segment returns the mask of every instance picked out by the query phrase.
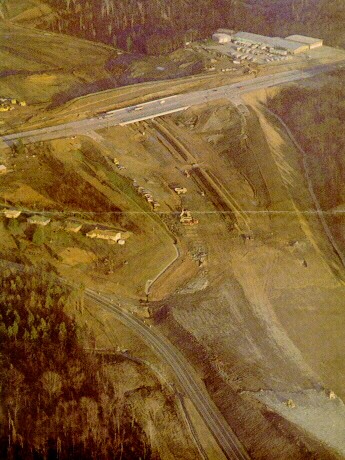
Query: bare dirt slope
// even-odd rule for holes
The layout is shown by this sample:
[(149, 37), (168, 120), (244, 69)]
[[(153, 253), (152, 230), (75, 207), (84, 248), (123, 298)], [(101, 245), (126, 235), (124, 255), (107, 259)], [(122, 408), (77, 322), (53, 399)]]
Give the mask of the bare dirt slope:
[[(231, 421), (236, 400), (231, 396), (225, 397), (222, 388), (237, 392), (247, 391), (246, 396), (268, 389), (279, 394), (283, 392), (302, 392), (312, 389), (323, 394), (323, 387), (332, 388), (343, 397), (342, 381), (344, 374), (341, 358), (343, 351), (342, 300), (344, 293), (341, 267), (315, 213), (309, 213), (314, 207), (304, 176), (298, 152), (281, 130), (257, 107), (239, 124), (238, 115), (224, 104), (217, 107), (191, 110), (174, 119), (162, 122), (176, 140), (192, 155), (197, 165), (192, 168), (190, 181), (198, 185), (205, 196), (203, 202), (189, 198), (189, 207), (198, 214), (199, 224), (195, 230), (186, 230), (184, 238), (196, 241), (207, 249), (207, 266), (201, 268), (198, 277), (204, 280), (194, 283), (194, 293), (187, 289), (169, 300), (170, 316), (166, 326), (173, 332), (180, 327), (202, 344), (204, 356), (198, 358), (209, 361), (209, 366), (204, 369), (206, 381)], [(256, 438), (246, 438), (250, 449), (265, 452), (261, 436), (273, 427), (267, 419), (263, 422), (264, 408), (257, 407), (250, 416), (242, 412), (238, 431), (245, 437), (249, 435), (245, 427), (250, 418), (258, 430)], [(276, 441), (264, 455), (274, 458), (305, 458), (301, 452), (294, 451), (282, 433), (276, 433)], [(285, 406), (282, 395), (280, 405)], [(332, 446), (339, 448), (339, 441)], [(326, 416), (332, 417), (331, 409)], [(216, 371), (219, 381), (214, 376)]]

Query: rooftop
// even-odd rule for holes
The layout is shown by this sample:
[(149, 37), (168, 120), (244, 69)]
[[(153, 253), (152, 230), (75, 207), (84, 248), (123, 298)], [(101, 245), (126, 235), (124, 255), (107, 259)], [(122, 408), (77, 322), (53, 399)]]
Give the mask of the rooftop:
[(293, 41), (297, 42), (311, 45), (312, 44), (318, 43), (323, 41), (322, 39), (316, 38), (300, 35), (293, 35), (286, 37), (286, 40)]
[(50, 218), (46, 217), (43, 215), (33, 215), (27, 219), (29, 223), (34, 224), (43, 225), (43, 226), (47, 225), (50, 221)]
[(242, 39), (250, 41), (257, 43), (261, 43), (265, 45), (294, 51), (298, 49), (304, 45), (300, 42), (296, 42), (278, 37), (270, 37), (252, 33), (246, 32), (239, 32), (234, 35), (234, 39)]
[(12, 209), (5, 209), (4, 212), (5, 217), (10, 218), (16, 218), (20, 216), (21, 212), (20, 210)]

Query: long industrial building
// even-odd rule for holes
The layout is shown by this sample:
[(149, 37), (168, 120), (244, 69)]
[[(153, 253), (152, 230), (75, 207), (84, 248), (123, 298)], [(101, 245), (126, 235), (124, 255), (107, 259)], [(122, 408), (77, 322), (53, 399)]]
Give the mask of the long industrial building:
[(323, 46), (323, 40), (299, 35), (294, 35), (290, 36), (285, 39), (278, 37), (270, 37), (252, 33), (244, 32), (240, 32), (233, 34), (225, 34), (223, 28), (221, 33), (219, 29), (213, 36), (213, 39), (219, 43), (227, 43), (231, 41), (246, 45), (256, 45), (265, 47), (272, 50), (281, 51), (290, 54), (297, 54), (319, 47)]
[(283, 39), (279, 37), (269, 37), (261, 35), (244, 32), (239, 32), (234, 34), (232, 38), (236, 41), (246, 44), (256, 44), (269, 47), (267, 48), (280, 49), (286, 51), (290, 54), (295, 54), (307, 51), (309, 50), (309, 46), (304, 43), (296, 42), (289, 40)]
[(309, 48), (310, 49), (318, 48), (323, 46), (323, 41), (324, 40), (315, 38), (299, 35), (292, 35), (285, 38), (288, 40), (295, 42), (306, 44)]

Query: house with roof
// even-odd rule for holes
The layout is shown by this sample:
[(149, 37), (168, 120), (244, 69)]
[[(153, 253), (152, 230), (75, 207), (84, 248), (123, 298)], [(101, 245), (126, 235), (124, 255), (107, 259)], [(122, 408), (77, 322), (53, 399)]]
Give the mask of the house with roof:
[(27, 220), (27, 222), (33, 225), (45, 226), (49, 224), (51, 220), (51, 219), (43, 215), (32, 215), (34, 216), (30, 216)]

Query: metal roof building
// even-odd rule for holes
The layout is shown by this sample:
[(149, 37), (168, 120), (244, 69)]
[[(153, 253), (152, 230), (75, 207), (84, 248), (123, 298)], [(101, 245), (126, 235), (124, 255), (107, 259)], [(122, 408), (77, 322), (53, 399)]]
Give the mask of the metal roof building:
[(217, 32), (212, 35), (212, 38), (213, 40), (218, 42), (219, 43), (227, 43), (231, 41), (231, 35), (223, 33), (221, 33)]
[(258, 44), (269, 47), (288, 51), (291, 54), (295, 54), (309, 50), (309, 45), (299, 42), (295, 42), (291, 40), (283, 39), (279, 37), (270, 37), (251, 33), (245, 32), (239, 32), (234, 34), (232, 38), (242, 43), (253, 44)]
[(310, 37), (299, 35), (293, 35), (286, 37), (286, 40), (302, 43), (309, 46), (309, 49), (312, 49), (323, 46), (323, 40), (321, 39)]

